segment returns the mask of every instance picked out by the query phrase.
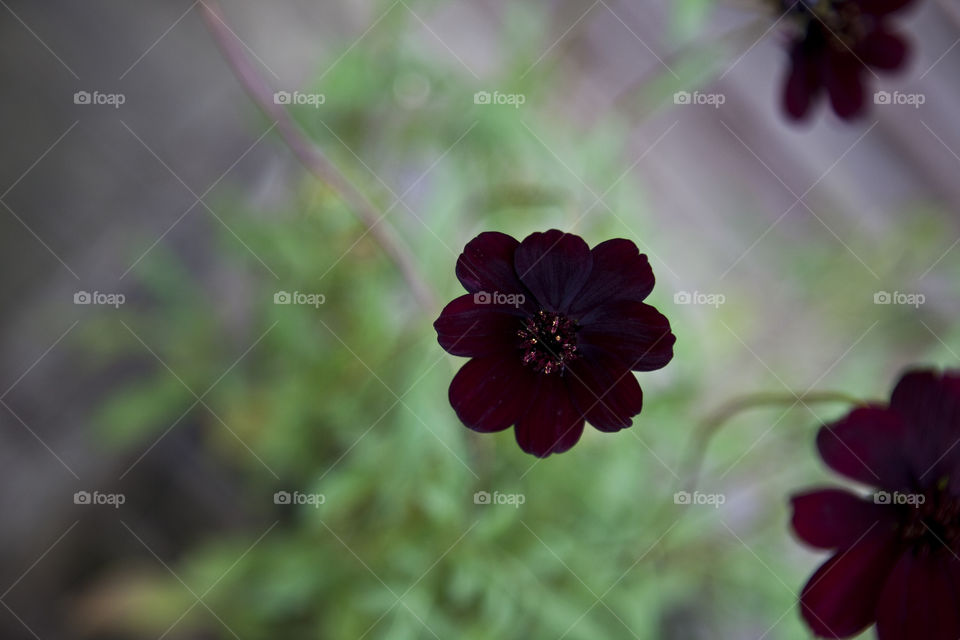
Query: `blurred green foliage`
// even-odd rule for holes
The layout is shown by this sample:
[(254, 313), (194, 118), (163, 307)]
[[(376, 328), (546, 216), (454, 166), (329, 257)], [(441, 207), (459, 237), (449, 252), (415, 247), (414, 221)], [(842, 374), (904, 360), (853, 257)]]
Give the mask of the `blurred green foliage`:
[[(571, 452), (541, 462), (518, 451), (511, 431), (482, 437), (461, 427), (447, 402), (447, 386), (460, 361), (441, 352), (431, 326), (437, 310), (419, 308), (379, 249), (330, 190), (307, 178), (283, 210), (253, 211), (222, 193), (215, 209), (229, 212), (229, 226), (276, 275), (276, 279), (226, 230), (217, 257), (242, 285), (228, 290), (197, 279), (179, 259), (159, 246), (135, 271), (148, 300), (118, 312), (131, 331), (118, 328), (116, 313), (85, 331), (84, 346), (108, 361), (146, 355), (138, 337), (167, 364), (136, 373), (92, 420), (106, 443), (139, 452), (179, 419), (201, 423), (207, 453), (236, 471), (244, 490), (238, 509), (260, 525), (223, 532), (184, 552), (172, 568), (210, 606), (194, 606), (167, 636), (175, 639), (195, 629), (251, 640), (282, 638), (679, 638), (807, 638), (794, 607), (796, 593), (818, 560), (789, 537), (787, 493), (826, 477), (813, 455), (812, 436), (820, 419), (838, 416), (843, 406), (767, 409), (739, 417), (712, 442), (701, 490), (728, 496), (720, 509), (674, 505), (696, 421), (726, 395), (770, 379), (735, 335), (762, 335), (765, 301), (751, 300), (750, 284), (731, 279), (726, 294), (740, 303), (706, 311), (674, 306), (663, 266), (653, 261), (661, 281), (650, 300), (670, 316), (678, 336), (677, 359), (663, 371), (641, 376), (647, 403), (632, 429), (613, 435), (588, 430)], [(353, 48), (315, 87), (328, 98), (322, 108), (299, 107), (295, 114), (309, 133), (378, 204), (413, 247), (423, 272), (442, 301), (459, 294), (452, 267), (463, 244), (482, 229), (498, 229), (521, 237), (532, 230), (573, 225), (592, 244), (619, 235), (692, 261), (698, 250), (650, 214), (647, 196), (633, 180), (622, 180), (605, 198), (610, 212), (571, 173), (602, 194), (633, 160), (626, 151), (632, 117), (612, 115), (585, 132), (575, 130), (542, 99), (550, 71), (516, 81), (466, 83), (452, 60), (436, 61), (435, 48), (411, 39), (410, 16), (398, 9), (363, 46)], [(877, 285), (836, 246), (813, 243), (795, 253), (770, 250), (776, 277), (809, 304), (812, 332), (831, 328), (844, 338), (820, 345), (813, 368), (823, 372), (858, 336), (856, 318), (872, 305), (850, 294)], [(196, 598), (159, 565), (129, 580), (135, 607), (114, 623), (146, 635), (163, 633)], [(889, 389), (889, 352), (844, 361), (831, 381), (851, 392), (876, 397)], [(536, 55), (527, 35), (542, 15), (525, 5), (514, 7), (502, 41), (519, 49), (506, 52), (502, 78), (516, 78)], [(526, 94), (525, 110), (473, 105), (473, 92), (487, 88)], [(274, 505), (273, 493), (279, 489), (325, 495), (320, 507)], [(272, 304), (277, 290), (324, 293), (321, 307)], [(476, 491), (524, 494), (521, 506), (474, 504)], [(680, 2), (679, 34), (702, 20), (704, 1)], [(788, 338), (771, 362), (798, 357), (806, 348)], [(892, 239), (885, 274), (910, 259)], [(905, 350), (914, 358), (943, 353), (923, 339)], [(939, 230), (907, 221), (910, 235), (935, 237)], [(731, 220), (731, 228), (749, 238), (762, 231)], [(894, 315), (880, 336), (903, 333)], [(658, 92), (666, 96), (676, 87), (654, 77)], [(730, 371), (746, 356), (751, 370)]]

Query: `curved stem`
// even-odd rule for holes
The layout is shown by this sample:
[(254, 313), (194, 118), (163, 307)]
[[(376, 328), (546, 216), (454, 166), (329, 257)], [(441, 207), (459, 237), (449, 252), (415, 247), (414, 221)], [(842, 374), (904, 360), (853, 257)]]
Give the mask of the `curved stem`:
[(210, 33), (235, 75), (251, 98), (266, 115), (277, 123), (277, 129), (285, 142), (304, 167), (339, 195), (354, 212), (366, 229), (397, 267), (419, 304), (432, 314), (438, 308), (431, 290), (422, 277), (411, 251), (391, 227), (382, 221), (385, 216), (372, 203), (324, 154), (293, 119), (284, 106), (274, 102), (272, 89), (252, 65), (238, 38), (222, 17), (222, 12), (216, 0), (202, 0), (200, 4), (203, 17)]
[(820, 391), (797, 395), (791, 392), (760, 392), (749, 394), (732, 399), (707, 417), (700, 425), (692, 438), (688, 460), (686, 477), (688, 478), (687, 487), (691, 489), (696, 487), (704, 458), (708, 447), (712, 439), (727, 422), (739, 414), (749, 410), (765, 407), (789, 405), (790, 409), (797, 404), (843, 403), (862, 406), (865, 402), (842, 392)]
[[(732, 399), (704, 419), (692, 436), (689, 455), (687, 456), (686, 471), (681, 471), (679, 481), (680, 489), (692, 492), (696, 489), (704, 459), (711, 440), (725, 424), (740, 413), (757, 408), (787, 405), (791, 408), (798, 404), (833, 403), (844, 403), (862, 406), (869, 403), (840, 392), (823, 391), (798, 394), (791, 392), (757, 392)], [(654, 522), (660, 520), (665, 514), (677, 509), (675, 502), (671, 500), (663, 503), (653, 517)], [(689, 510), (681, 510), (675, 520), (673, 527), (680, 521)], [(683, 477), (688, 479), (685, 483)]]

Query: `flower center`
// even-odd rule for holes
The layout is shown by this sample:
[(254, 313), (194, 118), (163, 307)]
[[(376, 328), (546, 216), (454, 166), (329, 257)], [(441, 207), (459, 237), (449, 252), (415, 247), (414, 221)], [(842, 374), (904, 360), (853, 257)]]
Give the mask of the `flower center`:
[(905, 508), (910, 511), (901, 534), (905, 541), (919, 547), (927, 547), (937, 550), (945, 546), (951, 550), (960, 550), (960, 500), (952, 495), (946, 489), (945, 480), (935, 490), (916, 495), (915, 499), (922, 500), (921, 504), (908, 504)]
[(779, 0), (781, 11), (786, 10), (804, 27), (816, 23), (820, 30), (834, 48), (841, 50), (851, 49), (866, 36), (868, 27), (857, 2), (846, 0)]
[(523, 351), (522, 361), (526, 365), (532, 366), (535, 371), (546, 374), (564, 370), (566, 363), (578, 357), (576, 339), (575, 335), (579, 328), (576, 322), (558, 313), (540, 310), (533, 316), (526, 319), (517, 334), (521, 341), (520, 347)]

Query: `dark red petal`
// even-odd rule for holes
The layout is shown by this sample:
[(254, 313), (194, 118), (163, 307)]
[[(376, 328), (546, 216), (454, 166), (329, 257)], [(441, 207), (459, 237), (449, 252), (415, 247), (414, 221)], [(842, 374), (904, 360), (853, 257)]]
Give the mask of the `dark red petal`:
[(892, 392), (890, 407), (901, 415), (919, 431), (923, 433), (940, 430), (960, 430), (960, 376), (955, 372), (938, 373), (931, 370), (915, 370), (904, 374)]
[(516, 333), (521, 324), (518, 309), (508, 305), (477, 304), (475, 294), (466, 294), (455, 299), (444, 308), (434, 325), (438, 335), (438, 342), (450, 354), (458, 356), (476, 357), (500, 353), (508, 353), (516, 350)]
[(911, 486), (910, 466), (905, 452), (907, 428), (898, 414), (886, 408), (869, 407), (856, 409), (838, 422), (821, 428), (817, 436), (817, 446), (824, 461), (834, 470), (850, 478), (870, 485), (893, 489), (903, 489)]
[(914, 2), (916, 0), (861, 0), (858, 4), (861, 12), (877, 16), (888, 14), (899, 10)]
[(857, 634), (876, 620), (877, 603), (886, 580), (902, 551), (892, 536), (868, 535), (859, 543), (834, 555), (815, 572), (802, 591), (800, 598), (801, 612), (806, 622), (818, 637), (831, 638), (845, 638)]
[(864, 89), (861, 76), (864, 70), (863, 63), (850, 52), (845, 50), (842, 52), (835, 52), (825, 57), (823, 73), (824, 77), (824, 84), (827, 89), (834, 112), (841, 118), (850, 119), (857, 115), (864, 109)]
[(960, 575), (960, 563), (947, 552), (939, 553), (920, 552), (904, 554), (892, 572), (881, 595), (877, 612), (877, 633), (881, 640), (957, 640), (960, 636), (960, 582), (956, 582)]
[(570, 306), (570, 312), (574, 314), (584, 312), (602, 303), (617, 300), (630, 300), (642, 302), (654, 287), (655, 279), (646, 255), (641, 254), (633, 242), (625, 239), (612, 239), (599, 244), (591, 250), (593, 262), (592, 270), (585, 284)]
[(538, 387), (533, 395), (529, 408), (517, 424), (515, 430), (516, 439), (522, 450), (538, 457), (545, 457), (553, 453), (561, 453), (571, 448), (581, 437), (585, 420), (572, 403), (564, 381), (560, 375), (539, 375)]
[(582, 238), (556, 230), (531, 234), (525, 238), (517, 249), (515, 255), (515, 269), (521, 280), (534, 295), (542, 307), (548, 311), (565, 312), (590, 275), (592, 264), (592, 258), (589, 248)]
[(857, 47), (857, 54), (867, 64), (881, 69), (892, 70), (898, 68), (905, 62), (908, 52), (908, 47), (906, 42), (901, 36), (883, 29), (878, 29), (868, 34)]
[(485, 232), (480, 234), (466, 245), (457, 262), (456, 275), (467, 291), (473, 293), (481, 291), (487, 292), (520, 293), (525, 291), (514, 270), (514, 253), (520, 242), (510, 236), (499, 232)]
[(872, 500), (862, 498), (844, 490), (836, 489), (825, 489), (813, 491), (792, 497), (791, 503), (793, 508), (792, 526), (799, 538), (810, 545), (825, 549), (846, 548), (856, 543), (869, 532), (880, 531), (892, 531), (897, 525), (895, 509), (887, 505), (876, 504)]
[(819, 57), (818, 53), (809, 51), (805, 48), (803, 42), (798, 42), (793, 45), (790, 56), (790, 70), (784, 86), (783, 102), (786, 112), (795, 119), (802, 119), (809, 113), (810, 107), (822, 88), (819, 67), (816, 61)]
[(589, 423), (599, 430), (611, 432), (632, 426), (632, 417), (641, 412), (643, 401), (642, 390), (633, 373), (617, 360), (598, 352), (597, 354), (587, 354), (571, 363), (565, 373), (567, 384), (572, 396), (574, 404)]
[(492, 357), (471, 359), (455, 376), (449, 388), (449, 400), (458, 417), (467, 427), (480, 432), (500, 431), (516, 423), (526, 411), (536, 387), (536, 374), (522, 365), (518, 359)]
[(952, 482), (958, 474), (954, 473), (960, 461), (960, 376), (955, 372), (940, 373), (928, 370), (907, 372), (900, 380), (892, 393), (890, 406), (909, 426), (909, 446), (904, 453), (912, 462), (914, 471), (918, 479), (933, 483), (944, 475), (950, 475)]
[(669, 320), (653, 307), (641, 302), (622, 301), (601, 305), (578, 319), (582, 328), (578, 333), (578, 341), (588, 347), (596, 347), (615, 357), (632, 370), (645, 371), (655, 370), (663, 367), (672, 359), (675, 336), (671, 333)]

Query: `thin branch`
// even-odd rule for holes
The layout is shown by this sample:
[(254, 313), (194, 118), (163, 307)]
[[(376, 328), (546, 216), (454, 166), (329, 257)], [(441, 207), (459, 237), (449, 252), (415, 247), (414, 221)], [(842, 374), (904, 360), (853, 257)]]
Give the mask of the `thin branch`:
[[(703, 420), (692, 436), (688, 455), (681, 471), (678, 489), (691, 492), (695, 491), (699, 483), (699, 478), (708, 447), (713, 438), (725, 424), (740, 413), (757, 408), (788, 405), (823, 403), (844, 403), (859, 406), (870, 404), (841, 392), (822, 391), (796, 395), (791, 392), (758, 392), (734, 398)], [(654, 513), (653, 522), (659, 521), (671, 513), (677, 514), (672, 516), (678, 522), (688, 513), (688, 509), (677, 510), (675, 499), (671, 499), (664, 502)]]
[(687, 472), (681, 475), (689, 478), (686, 485), (691, 490), (696, 487), (704, 458), (709, 445), (713, 438), (726, 423), (739, 414), (752, 409), (788, 405), (831, 403), (844, 403), (854, 405), (865, 405), (864, 401), (840, 392), (822, 391), (796, 395), (791, 392), (757, 392), (732, 399), (706, 418), (699, 426), (692, 438), (686, 466)]
[(284, 105), (275, 103), (273, 90), (254, 67), (237, 37), (224, 20), (221, 10), (216, 0), (201, 0), (200, 5), (205, 22), (213, 38), (235, 75), (251, 98), (266, 115), (277, 123), (277, 129), (284, 141), (307, 170), (339, 195), (360, 220), (374, 239), (395, 264), (418, 302), (430, 315), (436, 311), (437, 303), (430, 288), (424, 280), (410, 249), (390, 226), (383, 220), (384, 215), (324, 154), (293, 119)]

